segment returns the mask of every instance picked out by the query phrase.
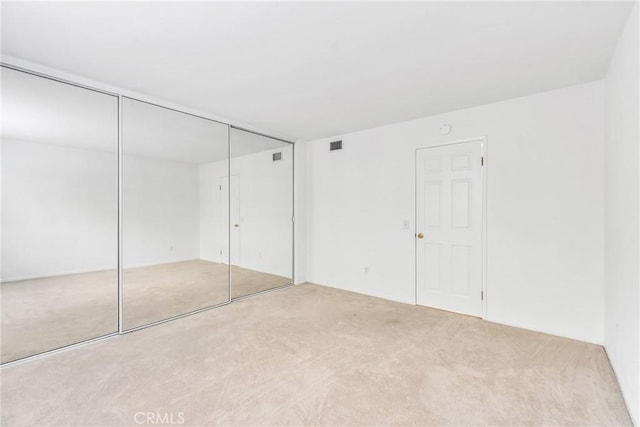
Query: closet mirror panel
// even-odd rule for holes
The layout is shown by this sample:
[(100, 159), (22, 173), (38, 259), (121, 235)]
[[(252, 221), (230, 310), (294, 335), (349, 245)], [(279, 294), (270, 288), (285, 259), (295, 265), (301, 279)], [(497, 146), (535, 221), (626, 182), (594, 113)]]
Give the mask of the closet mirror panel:
[(229, 270), (226, 252), (221, 251), (222, 242), (228, 240), (228, 210), (221, 209), (222, 183), (228, 176), (228, 126), (214, 121), (124, 97), (122, 101), (122, 177), (123, 263), (122, 276), (123, 298), (123, 329), (127, 330), (229, 301)]
[(293, 145), (271, 138), (238, 129), (231, 128), (230, 191), (230, 250), (232, 299), (287, 285), (292, 283), (293, 245)]
[(1, 362), (4, 363), (117, 332), (118, 328), (117, 237), (118, 218), (117, 201), (118, 98), (113, 96), (20, 71), (2, 67), (1, 78), (2, 123), (1, 128), (1, 281), (0, 288), (1, 310)]

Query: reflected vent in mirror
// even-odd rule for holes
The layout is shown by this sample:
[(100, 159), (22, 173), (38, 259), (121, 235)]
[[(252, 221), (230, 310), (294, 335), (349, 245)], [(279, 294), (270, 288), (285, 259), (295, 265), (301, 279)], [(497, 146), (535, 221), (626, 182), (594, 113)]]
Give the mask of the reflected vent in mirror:
[(342, 140), (337, 141), (331, 142), (330, 143), (330, 151), (341, 150), (342, 148)]
[(282, 160), (282, 152), (274, 152), (276, 153), (272, 153), (272, 159), (273, 161), (277, 161)]

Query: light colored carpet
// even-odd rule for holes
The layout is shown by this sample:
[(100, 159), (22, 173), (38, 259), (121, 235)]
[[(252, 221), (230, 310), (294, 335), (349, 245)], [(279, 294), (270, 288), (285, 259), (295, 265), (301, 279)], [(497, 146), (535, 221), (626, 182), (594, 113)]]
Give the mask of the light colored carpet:
[(295, 425), (501, 425), (623, 426), (631, 424), (604, 350), (598, 346), (500, 325), (465, 316), (417, 306), (407, 305), (314, 285), (298, 285), (88, 346), (2, 369), (2, 425), (111, 426), (136, 425), (136, 414), (142, 412), (184, 418), (184, 425), (236, 425), (240, 426)]
[[(117, 331), (117, 272), (113, 270), (2, 283), (0, 292), (2, 313), (1, 319), (2, 345), (1, 359), (3, 363), (41, 352), (112, 333)], [(191, 260), (123, 270), (123, 322), (125, 330), (228, 301), (228, 265), (201, 260)], [(290, 283), (291, 279), (232, 266), (232, 297), (235, 298)]]

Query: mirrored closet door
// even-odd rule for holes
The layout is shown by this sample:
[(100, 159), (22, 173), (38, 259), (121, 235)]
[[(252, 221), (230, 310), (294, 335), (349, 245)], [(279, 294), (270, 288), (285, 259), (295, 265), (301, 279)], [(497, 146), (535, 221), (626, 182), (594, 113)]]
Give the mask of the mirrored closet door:
[(1, 306), (2, 364), (11, 361), (117, 332), (118, 327), (117, 241), (118, 213), (117, 195), (118, 97), (8, 68), (2, 66), (1, 189)]
[(230, 194), (229, 200), (230, 222), (229, 226), (231, 274), (231, 298), (237, 298), (291, 284), (293, 275), (293, 144), (235, 128), (231, 128), (231, 154), (229, 184)]
[(293, 275), (293, 144), (240, 129), (210, 119), (2, 65), (1, 188), (1, 364), (71, 345), (128, 331), (224, 304), (229, 301), (291, 284)]
[(123, 329), (128, 330), (223, 303), (229, 302), (229, 284), (228, 251), (223, 250), (228, 240), (228, 209), (223, 207), (223, 199), (227, 193), (222, 187), (228, 175), (228, 160), (229, 132), (228, 125), (174, 110), (123, 97), (122, 106), (122, 246)]

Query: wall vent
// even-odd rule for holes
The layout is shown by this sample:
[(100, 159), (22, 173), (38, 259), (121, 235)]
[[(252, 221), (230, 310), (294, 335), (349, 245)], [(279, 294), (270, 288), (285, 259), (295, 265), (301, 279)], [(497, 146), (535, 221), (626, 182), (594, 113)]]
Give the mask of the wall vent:
[(277, 161), (282, 160), (282, 152), (274, 152), (276, 153), (272, 153), (272, 159), (273, 161)]
[(342, 148), (342, 140), (337, 141), (331, 142), (330, 143), (330, 151), (341, 150)]

